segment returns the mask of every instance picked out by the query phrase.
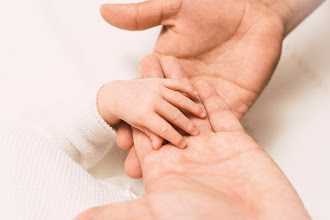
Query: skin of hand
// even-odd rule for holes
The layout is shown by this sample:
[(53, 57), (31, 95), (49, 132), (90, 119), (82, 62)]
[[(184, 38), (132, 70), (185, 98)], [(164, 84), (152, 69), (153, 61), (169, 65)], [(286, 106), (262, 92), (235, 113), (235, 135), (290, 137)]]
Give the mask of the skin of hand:
[[(110, 24), (123, 29), (132, 30), (142, 30), (159, 25), (163, 26), (153, 54), (154, 58), (148, 56), (140, 62), (141, 70), (153, 68), (158, 76), (163, 75), (162, 69), (156, 66), (166, 55), (178, 57), (180, 62), (189, 78), (202, 79), (212, 84), (221, 95), (238, 118), (242, 117), (253, 104), (268, 82), (278, 62), (284, 37), (288, 34), (324, 0), (239, 0), (235, 1), (227, 0), (154, 0), (141, 3), (125, 5), (113, 4), (104, 5), (101, 9), (102, 16)], [(121, 122), (117, 135), (117, 145), (124, 149), (129, 149), (134, 145), (130, 127)], [(126, 170), (129, 176), (136, 178), (141, 177), (141, 170), (138, 165), (134, 148), (126, 161)]]
[[(140, 65), (140, 72), (143, 78), (164, 78), (180, 80), (181, 79), (186, 79), (186, 75), (179, 61), (174, 57), (163, 57), (159, 60), (156, 56), (146, 56), (143, 61)], [(119, 147), (126, 150), (131, 149), (125, 161), (125, 170), (128, 176), (132, 178), (137, 179), (142, 177), (142, 171), (141, 166), (136, 153), (133, 141), (132, 131), (130, 126), (124, 122), (122, 122), (119, 127), (117, 133), (117, 143)]]
[[(155, 0), (142, 3), (125, 5), (112, 4), (104, 5), (101, 9), (101, 13), (107, 22), (119, 28), (130, 30), (142, 30), (159, 25), (163, 26), (153, 54), (154, 58), (148, 56), (141, 61), (140, 66), (142, 70), (153, 67), (157, 75), (164, 75), (159, 67), (154, 67), (167, 55), (178, 57), (188, 77), (192, 79), (203, 79), (213, 85), (225, 100), (238, 118), (242, 117), (253, 104), (268, 82), (278, 62), (281, 52), (282, 42), (285, 36), (289, 33), (324, 0), (239, 0), (235, 1), (227, 0), (206, 0), (202, 1), (196, 0)], [(123, 123), (119, 127), (117, 135), (117, 145), (125, 150), (133, 147), (133, 140), (130, 128)], [(141, 176), (141, 172), (135, 162), (136, 158), (129, 156), (126, 167), (137, 167), (128, 172), (129, 176), (137, 178)], [(150, 64), (153, 59), (154, 64)]]
[(207, 81), (219, 92), (239, 119), (243, 116), (256, 100), (270, 79), (279, 59), (285, 30), (282, 17), (265, 1), (257, 0), (239, 0), (235, 1), (229, 0), (154, 0), (141, 3), (124, 5), (116, 4), (104, 5), (101, 9), (101, 13), (107, 22), (119, 28), (130, 30), (142, 30), (159, 25), (163, 26), (154, 50), (154, 55), (160, 58), (167, 56), (174, 56), (178, 58), (186, 73), (189, 78)]
[[(141, 3), (124, 5), (118, 4), (111, 4), (103, 5), (101, 9), (102, 16), (110, 24), (123, 29), (132, 30), (142, 30), (159, 25), (163, 26), (153, 54), (146, 57), (141, 61), (140, 66), (142, 77), (144, 69), (154, 68), (156, 76), (164, 75), (163, 68), (156, 67), (166, 56), (176, 56), (184, 71), (190, 79), (205, 80), (214, 86), (228, 104), (236, 116), (240, 118), (244, 115), (256, 100), (270, 79), (280, 57), (282, 42), (285, 36), (282, 15), (279, 15), (278, 10), (273, 10), (269, 3), (258, 0), (239, 0), (235, 1), (227, 0), (170, 0), (154, 0)], [(117, 135), (117, 143), (120, 148), (128, 149), (133, 146), (132, 135), (128, 126), (120, 125)], [(131, 173), (127, 168), (129, 176), (137, 178), (141, 176), (141, 170), (133, 168)], [(132, 164), (132, 167), (140, 167), (128, 160), (127, 164)]]
[(194, 85), (207, 112), (208, 118), (204, 119), (192, 118), (201, 131), (198, 136), (186, 136), (188, 144), (187, 149), (179, 149), (170, 144), (163, 147), (158, 151), (153, 150), (148, 137), (136, 129), (133, 130), (137, 154), (141, 163), (145, 181), (146, 195), (138, 200), (89, 209), (78, 216), (77, 220), (119, 219), (123, 220), (128, 219), (177, 219), (181, 220), (210, 219), (310, 219), (299, 197), (288, 180), (275, 163), (252, 138), (247, 135), (236, 117), (214, 88), (205, 82), (196, 82)]
[[(169, 79), (136, 79), (125, 81), (114, 81), (107, 84), (100, 89), (98, 96), (98, 108), (101, 115), (109, 125), (114, 126), (123, 120), (132, 126), (144, 132), (149, 135), (155, 134), (170, 142), (176, 146), (183, 148), (187, 145), (181, 134), (174, 129), (171, 124), (176, 126), (191, 135), (198, 135), (200, 130), (178, 109), (182, 109), (202, 118), (206, 116), (205, 110), (189, 98), (196, 98), (198, 94), (188, 79), (177, 80)], [(157, 149), (163, 144), (158, 142), (159, 146), (152, 145)]]

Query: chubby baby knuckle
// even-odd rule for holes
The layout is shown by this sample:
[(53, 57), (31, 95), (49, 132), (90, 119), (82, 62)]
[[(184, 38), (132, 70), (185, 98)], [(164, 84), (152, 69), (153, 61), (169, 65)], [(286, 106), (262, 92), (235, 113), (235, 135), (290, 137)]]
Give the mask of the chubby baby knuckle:
[(136, 117), (134, 117), (133, 121), (137, 123), (138, 123), (145, 120), (147, 118), (148, 112), (147, 110), (140, 110), (142, 111), (137, 111), (136, 113)]
[(159, 98), (158, 90), (154, 90), (148, 93), (144, 94), (143, 100), (143, 104), (146, 105), (154, 105), (155, 103)]
[(181, 104), (181, 106), (186, 104), (186, 97), (180, 94), (177, 94), (177, 98), (176, 96), (177, 102), (180, 106)]
[(156, 84), (155, 82), (156, 86), (159, 88), (163, 88), (164, 87), (164, 83), (163, 79), (156, 79), (156, 82), (155, 80)]
[(153, 94), (156, 94), (162, 91), (163, 86), (164, 87), (162, 82), (157, 79), (157, 80), (154, 81), (151, 87), (152, 89)]
[(152, 107), (148, 109), (150, 110), (151, 108), (151, 111), (156, 111), (162, 108), (162, 107), (164, 103), (164, 99), (160, 97), (158, 97), (158, 96), (154, 98), (152, 104), (151, 102), (152, 106)]
[(166, 125), (161, 126), (160, 131), (161, 136), (163, 136), (163, 137), (167, 135), (169, 131), (169, 126), (165, 124)]
[(181, 114), (181, 112), (177, 109), (175, 110), (173, 110), (170, 115), (170, 120), (174, 121), (180, 118)]

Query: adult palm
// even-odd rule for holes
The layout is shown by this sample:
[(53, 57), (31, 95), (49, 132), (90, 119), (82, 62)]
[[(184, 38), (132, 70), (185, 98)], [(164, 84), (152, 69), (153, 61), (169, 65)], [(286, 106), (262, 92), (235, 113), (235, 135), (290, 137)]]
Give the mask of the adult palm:
[[(192, 79), (202, 79), (212, 84), (228, 104), (237, 117), (241, 118), (253, 104), (269, 80), (278, 62), (280, 56), (282, 41), (284, 37), (284, 29), (281, 17), (268, 4), (264, 3), (270, 1), (250, 0), (239, 0), (235, 1), (229, 0), (154, 0), (141, 3), (124, 5), (118, 4), (109, 4), (102, 7), (101, 12), (106, 21), (119, 28), (130, 30), (142, 30), (159, 25), (164, 25), (154, 50), (154, 55), (160, 58), (164, 56), (175, 56), (179, 59), (188, 77)], [(142, 61), (142, 69), (144, 64)]]
[(80, 215), (76, 219), (110, 219), (177, 219), (181, 220), (190, 219), (310, 219), (295, 191), (285, 176), (273, 161), (260, 147), (256, 142), (245, 133), (239, 121), (226, 104), (212, 87), (204, 82), (197, 82), (196, 87), (200, 94), (201, 100), (208, 114), (208, 119), (193, 119), (201, 131), (199, 136), (187, 136), (188, 147), (183, 150), (170, 145), (163, 146), (159, 151), (154, 151), (148, 137), (139, 131), (135, 130), (134, 138), (137, 154), (142, 166), (146, 190), (146, 195), (135, 201), (93, 208)]

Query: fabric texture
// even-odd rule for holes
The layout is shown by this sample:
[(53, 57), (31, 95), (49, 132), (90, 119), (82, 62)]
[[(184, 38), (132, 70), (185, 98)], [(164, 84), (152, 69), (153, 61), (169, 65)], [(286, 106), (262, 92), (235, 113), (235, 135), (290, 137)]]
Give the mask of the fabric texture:
[(0, 153), (2, 159), (1, 164), (7, 164), (0, 167), (1, 172), (5, 178), (0, 184), (0, 198), (1, 219), (71, 219), (83, 210), (96, 206), (119, 202), (138, 197), (133, 190), (134, 184), (141, 183), (141, 181), (136, 182), (128, 178), (124, 172), (123, 165), (127, 152), (118, 149), (115, 143), (115, 131), (106, 124), (98, 112), (96, 102), (96, 97), (99, 87), (83, 94), (69, 101), (70, 105), (62, 105), (53, 116), (46, 115), (48, 123), (42, 123), (34, 121), (22, 122), (18, 127), (17, 124), (2, 124), (0, 128)]

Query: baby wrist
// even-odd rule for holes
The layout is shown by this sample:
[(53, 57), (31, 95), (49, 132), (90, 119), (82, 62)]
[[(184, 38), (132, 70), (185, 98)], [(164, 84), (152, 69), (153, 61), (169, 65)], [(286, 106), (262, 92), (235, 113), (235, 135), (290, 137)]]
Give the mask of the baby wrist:
[(113, 106), (115, 106), (116, 105), (111, 97), (114, 95), (112, 89), (112, 83), (114, 83), (115, 82), (110, 82), (101, 87), (101, 88), (99, 91), (97, 98), (97, 104), (98, 110), (101, 116), (107, 124), (109, 124), (112, 128), (120, 122), (120, 119), (114, 116), (113, 111)]

